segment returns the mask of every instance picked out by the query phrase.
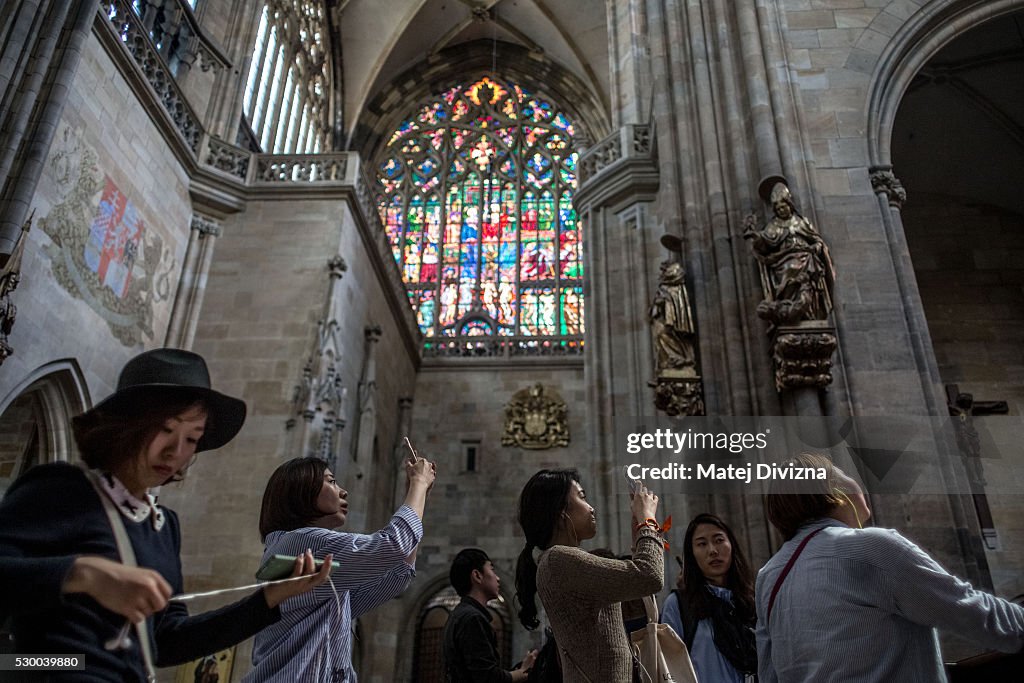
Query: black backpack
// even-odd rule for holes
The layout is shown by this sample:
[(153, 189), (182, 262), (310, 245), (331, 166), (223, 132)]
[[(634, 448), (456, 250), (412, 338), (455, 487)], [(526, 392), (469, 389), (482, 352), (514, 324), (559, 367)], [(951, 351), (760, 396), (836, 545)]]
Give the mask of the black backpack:
[(533, 666), (530, 671), (527, 679), (528, 683), (562, 683), (562, 675), (556, 643), (550, 628), (545, 628), (545, 641), (539, 652)]

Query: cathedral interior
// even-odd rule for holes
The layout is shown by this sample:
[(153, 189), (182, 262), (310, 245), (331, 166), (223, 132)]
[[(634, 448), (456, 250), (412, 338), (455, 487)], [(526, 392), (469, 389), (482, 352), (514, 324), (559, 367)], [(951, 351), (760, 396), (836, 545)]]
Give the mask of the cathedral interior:
[[(32, 464), (77, 459), (69, 419), (111, 394), (123, 363), (143, 350), (166, 346), (190, 349), (206, 357), (216, 386), (248, 403), (246, 426), (228, 446), (199, 456), (182, 483), (163, 487), (159, 500), (180, 515), (186, 588), (204, 590), (250, 583), (263, 551), (256, 523), (264, 485), (277, 464), (302, 454), (326, 459), (350, 495), (349, 530), (370, 531), (384, 524), (403, 496), (405, 437), (438, 465), (413, 585), (401, 596), (359, 620), (355, 656), (363, 682), (440, 681), (439, 636), (457, 596), (447, 583), (450, 558), (464, 546), (485, 548), (502, 580), (503, 601), (490, 604), (502, 651), (510, 666), (542, 636), (522, 629), (515, 615), (514, 567), (523, 543), (515, 512), (520, 490), (533, 471), (547, 467), (576, 467), (597, 508), (598, 546), (630, 551), (622, 423), (674, 425), (714, 417), (855, 421), (912, 416), (979, 433), (973, 424), (1019, 425), (1024, 399), (1024, 0), (7, 0), (0, 15), (0, 495)], [(957, 575), (1008, 600), (1024, 600), (1024, 456), (1018, 439), (997, 440), (1001, 460), (979, 457), (979, 439), (938, 436), (921, 457), (942, 476), (937, 487), (871, 494), (875, 524), (900, 530)], [(675, 493), (666, 481), (661, 506), (678, 524), (703, 511), (731, 520), (756, 568), (782, 544), (764, 518), (758, 484), (721, 492)], [(223, 654), (222, 681), (239, 680), (250, 667), (251, 640)], [(944, 634), (947, 660), (978, 651)], [(162, 681), (184, 680), (184, 668), (162, 670)]]

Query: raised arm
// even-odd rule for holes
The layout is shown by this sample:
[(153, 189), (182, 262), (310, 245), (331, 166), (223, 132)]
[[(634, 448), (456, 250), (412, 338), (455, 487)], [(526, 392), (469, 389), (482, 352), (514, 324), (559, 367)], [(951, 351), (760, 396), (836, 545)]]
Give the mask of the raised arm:
[(552, 574), (573, 577), (569, 591), (597, 598), (609, 604), (642, 598), (660, 591), (663, 586), (664, 554), (661, 537), (653, 530), (645, 527), (639, 531), (632, 560), (608, 559), (592, 555), (579, 548), (564, 549), (557, 547), (547, 559)]
[(1006, 652), (1018, 652), (1024, 645), (1024, 607), (975, 589), (968, 583), (948, 573), (920, 548), (894, 531), (879, 530), (879, 541), (886, 546), (885, 553), (892, 566), (886, 566), (883, 575), (888, 584), (891, 597), (891, 609), (913, 622), (949, 631), (989, 647)]

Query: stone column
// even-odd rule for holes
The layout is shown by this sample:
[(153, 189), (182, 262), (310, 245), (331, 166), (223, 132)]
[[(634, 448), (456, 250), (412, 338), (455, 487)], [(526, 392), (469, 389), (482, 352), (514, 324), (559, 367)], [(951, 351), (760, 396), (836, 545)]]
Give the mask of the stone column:
[(212, 260), (216, 240), (222, 233), (222, 227), (216, 220), (194, 213), (191, 223), (191, 230), (170, 321), (164, 345), (186, 349), (192, 347), (206, 289), (207, 279)]
[(16, 0), (5, 3), (3, 24), (5, 41), (0, 51), (0, 175), (3, 185), (0, 200), (0, 267), (14, 248), (26, 217), (57, 127), (97, 10), (97, 0), (56, 1), (42, 0)]
[[(911, 259), (901, 215), (902, 206), (907, 199), (907, 193), (889, 165), (870, 168), (870, 179), (877, 198), (881, 215), (890, 246), (895, 272), (925, 401), (930, 415), (936, 416), (945, 415), (948, 411), (938, 367)], [(966, 577), (972, 584), (991, 591), (993, 584), (985, 551), (982, 533), (975, 514), (971, 497), (964, 495), (950, 495), (948, 501), (956, 532), (959, 555), (965, 566)], [(938, 440), (936, 446), (940, 473), (949, 491), (971, 491), (968, 474), (957, 462), (957, 453), (951, 444)]]
[(395, 478), (395, 482), (390, 509), (397, 509), (399, 501), (404, 499), (405, 489), (405, 477), (401, 475), (401, 464), (411, 455), (405, 442), (405, 436), (411, 438), (413, 397), (400, 397), (398, 403), (399, 410), (398, 415), (398, 429), (394, 446), (392, 450), (392, 468)]
[[(589, 418), (588, 447), (598, 460), (594, 465), (601, 475), (596, 484), (599, 496), (606, 501), (624, 500), (624, 480), (611, 465), (614, 446), (614, 417), (653, 415), (655, 410), (649, 381), (653, 380), (654, 366), (647, 314), (657, 276), (660, 228), (653, 219), (652, 206), (659, 184), (659, 173), (651, 154), (652, 144), (649, 127), (628, 125), (592, 146), (580, 159), (580, 186), (574, 199), (586, 237), (585, 254), (588, 277), (587, 304), (587, 337), (584, 372)], [(603, 542), (616, 547), (629, 538), (624, 511), (610, 504), (599, 511), (599, 528), (608, 530)]]

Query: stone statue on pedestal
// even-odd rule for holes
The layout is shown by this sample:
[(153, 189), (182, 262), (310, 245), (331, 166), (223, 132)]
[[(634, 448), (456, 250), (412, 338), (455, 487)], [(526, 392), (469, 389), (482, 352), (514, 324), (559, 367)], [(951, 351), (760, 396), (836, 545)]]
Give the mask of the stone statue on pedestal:
[(685, 272), (681, 263), (667, 261), (662, 263), (658, 289), (649, 311), (649, 315), (656, 352), (656, 372), (660, 376), (669, 375), (696, 377), (693, 319), (685, 284)]
[(760, 230), (755, 227), (752, 216), (748, 217), (742, 237), (750, 241), (760, 266), (762, 287), (765, 298), (757, 307), (758, 316), (776, 325), (791, 325), (810, 320), (826, 320), (832, 309), (832, 293), (834, 278), (834, 270), (828, 247), (810, 222), (797, 212), (791, 193), (784, 182), (774, 182), (768, 198), (774, 215)]

